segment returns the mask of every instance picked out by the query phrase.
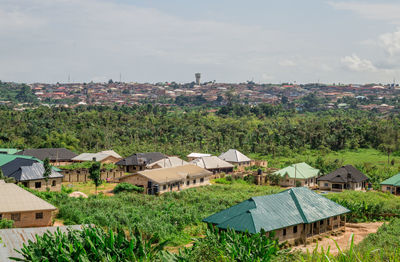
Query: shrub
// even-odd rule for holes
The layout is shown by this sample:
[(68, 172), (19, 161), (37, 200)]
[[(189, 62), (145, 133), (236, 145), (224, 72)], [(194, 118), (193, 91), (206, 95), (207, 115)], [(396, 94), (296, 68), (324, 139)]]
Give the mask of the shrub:
[(13, 228), (14, 224), (14, 221), (12, 220), (5, 219), (1, 219), (0, 222), (0, 229), (2, 229)]
[(214, 179), (214, 182), (218, 184), (231, 184), (234, 182), (230, 181), (229, 181), (225, 178), (216, 178), (218, 179)]
[(135, 192), (142, 193), (144, 190), (144, 188), (133, 185), (129, 183), (119, 183), (113, 190), (113, 192), (116, 194), (122, 192)]

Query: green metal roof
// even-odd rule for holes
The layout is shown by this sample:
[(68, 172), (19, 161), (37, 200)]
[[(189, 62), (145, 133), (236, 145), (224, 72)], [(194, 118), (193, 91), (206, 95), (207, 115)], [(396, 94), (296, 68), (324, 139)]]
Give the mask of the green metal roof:
[(391, 177), (388, 179), (387, 179), (380, 183), (381, 185), (385, 185), (400, 186), (400, 173), (396, 175)]
[[(4, 154), (0, 154), (0, 167), (16, 159), (16, 158), (20, 158), (29, 159), (35, 160), (41, 163), (43, 163), (44, 162), (36, 158), (31, 156), (21, 155)], [(58, 171), (58, 172), (62, 170), (55, 167), (53, 167), (53, 170)]]
[(291, 165), (275, 172), (272, 174), (278, 174), (283, 177), (284, 177), (287, 173), (290, 178), (305, 179), (311, 178), (316, 176), (319, 174), (320, 170), (314, 168), (303, 162), (304, 163), (299, 163)]
[(20, 152), (20, 150), (13, 148), (0, 148), (0, 153), (10, 154), (14, 154), (18, 152)]
[(249, 199), (239, 204), (205, 218), (203, 222), (211, 223), (222, 229), (231, 228), (237, 231), (253, 233), (259, 233), (263, 228), (266, 232), (290, 226), (304, 223), (306, 224), (311, 223), (331, 217), (351, 212), (348, 209), (320, 195), (305, 187), (296, 187), (277, 194), (255, 197)]

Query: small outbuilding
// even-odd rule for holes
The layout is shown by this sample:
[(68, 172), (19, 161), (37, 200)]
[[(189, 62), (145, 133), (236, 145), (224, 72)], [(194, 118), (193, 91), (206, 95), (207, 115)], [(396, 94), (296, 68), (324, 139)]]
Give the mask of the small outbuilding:
[(117, 162), (116, 165), (120, 166), (125, 172), (132, 173), (146, 169), (147, 165), (151, 165), (151, 164), (167, 157), (166, 155), (159, 152), (151, 152), (147, 153), (136, 153)]
[(400, 195), (400, 173), (387, 179), (380, 183), (381, 187), (381, 190), (384, 192), (388, 192), (392, 194), (399, 195)]
[(218, 173), (223, 172), (228, 173), (232, 172), (234, 167), (232, 164), (225, 161), (215, 156), (209, 156), (207, 157), (201, 157), (194, 160), (190, 162), (190, 163), (206, 169), (214, 173)]
[(230, 228), (240, 232), (259, 233), (263, 230), (268, 233), (274, 231), (275, 237), (282, 241), (287, 241), (297, 243), (306, 243), (307, 239), (311, 239), (315, 237), (319, 237), (324, 234), (328, 234), (345, 228), (345, 217), (341, 216), (351, 211), (346, 208), (320, 195), (305, 187), (296, 187), (277, 194), (263, 196), (253, 197), (243, 202), (210, 216), (204, 219), (203, 222), (209, 223), (221, 229), (225, 229)]
[(344, 190), (362, 190), (366, 188), (366, 185), (369, 178), (367, 176), (351, 165), (347, 165), (341, 167), (330, 173), (319, 178), (318, 177), (319, 189), (324, 190), (336, 191), (340, 192)]
[[(308, 187), (312, 187), (317, 186), (317, 178), (320, 173), (320, 170), (312, 167), (306, 163), (302, 162), (302, 163), (293, 164), (289, 166), (279, 170), (272, 174), (281, 176), (279, 184), (281, 186), (288, 187), (303, 186)], [(298, 185), (296, 184), (301, 183)]]

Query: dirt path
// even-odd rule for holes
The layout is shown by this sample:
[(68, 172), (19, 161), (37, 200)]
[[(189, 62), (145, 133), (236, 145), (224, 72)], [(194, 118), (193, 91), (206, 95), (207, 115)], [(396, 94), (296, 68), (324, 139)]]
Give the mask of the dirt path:
[[(329, 238), (325, 238), (318, 242), (318, 250), (322, 247), (326, 250), (330, 245), (330, 254), (338, 254), (338, 250), (333, 240), (337, 242), (341, 250), (345, 250), (349, 247), (351, 240), (350, 241), (351, 234), (354, 234), (354, 244), (357, 244), (363, 240), (368, 234), (375, 233), (378, 229), (384, 222), (375, 222), (373, 223), (346, 223), (346, 232), (339, 236), (332, 236)], [(315, 248), (317, 243), (313, 243), (306, 246), (299, 246), (292, 249), (295, 250), (300, 250), (304, 252), (310, 251), (311, 253)]]

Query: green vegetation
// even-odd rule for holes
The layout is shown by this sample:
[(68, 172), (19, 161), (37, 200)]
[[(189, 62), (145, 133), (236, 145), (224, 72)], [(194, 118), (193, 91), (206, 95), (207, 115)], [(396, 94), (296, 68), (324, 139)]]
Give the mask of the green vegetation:
[(37, 103), (38, 101), (37, 97), (34, 95), (30, 87), (25, 84), (8, 83), (2, 82), (0, 80), (0, 101), (8, 101), (14, 103)]
[(144, 188), (133, 185), (129, 183), (120, 183), (113, 189), (113, 193), (118, 194), (116, 193), (127, 192), (135, 192), (142, 193), (144, 190)]
[(336, 193), (328, 194), (327, 197), (332, 200), (346, 207), (352, 211), (352, 212), (346, 215), (348, 222), (358, 222), (379, 221), (391, 219), (393, 217), (400, 217), (400, 198), (391, 194), (378, 192), (368, 192), (346, 191), (342, 193)]
[[(62, 166), (58, 166), (58, 168), (68, 170), (84, 169), (88, 169), (92, 166), (92, 162), (90, 161), (87, 161), (83, 162), (79, 162), (68, 165)], [(101, 169), (104, 169), (109, 170), (116, 169), (117, 167), (115, 164), (111, 163), (104, 163), (102, 164), (101, 165)]]
[(4, 219), (0, 219), (0, 229), (2, 229), (13, 228), (14, 224), (14, 221), (12, 220)]
[(40, 237), (36, 236), (36, 242), (29, 241), (27, 246), (24, 246), (19, 253), (23, 255), (24, 259), (13, 258), (13, 260), (20, 261), (57, 261), (61, 262), (78, 261), (113, 261), (117, 262), (140, 261), (154, 261), (155, 259), (163, 249), (165, 242), (158, 242), (157, 236), (146, 240), (137, 230), (128, 236), (120, 229), (116, 235), (113, 231), (106, 232), (102, 229), (89, 227), (82, 230), (70, 230), (66, 233), (62, 233), (59, 229), (53, 234), (47, 233)]

